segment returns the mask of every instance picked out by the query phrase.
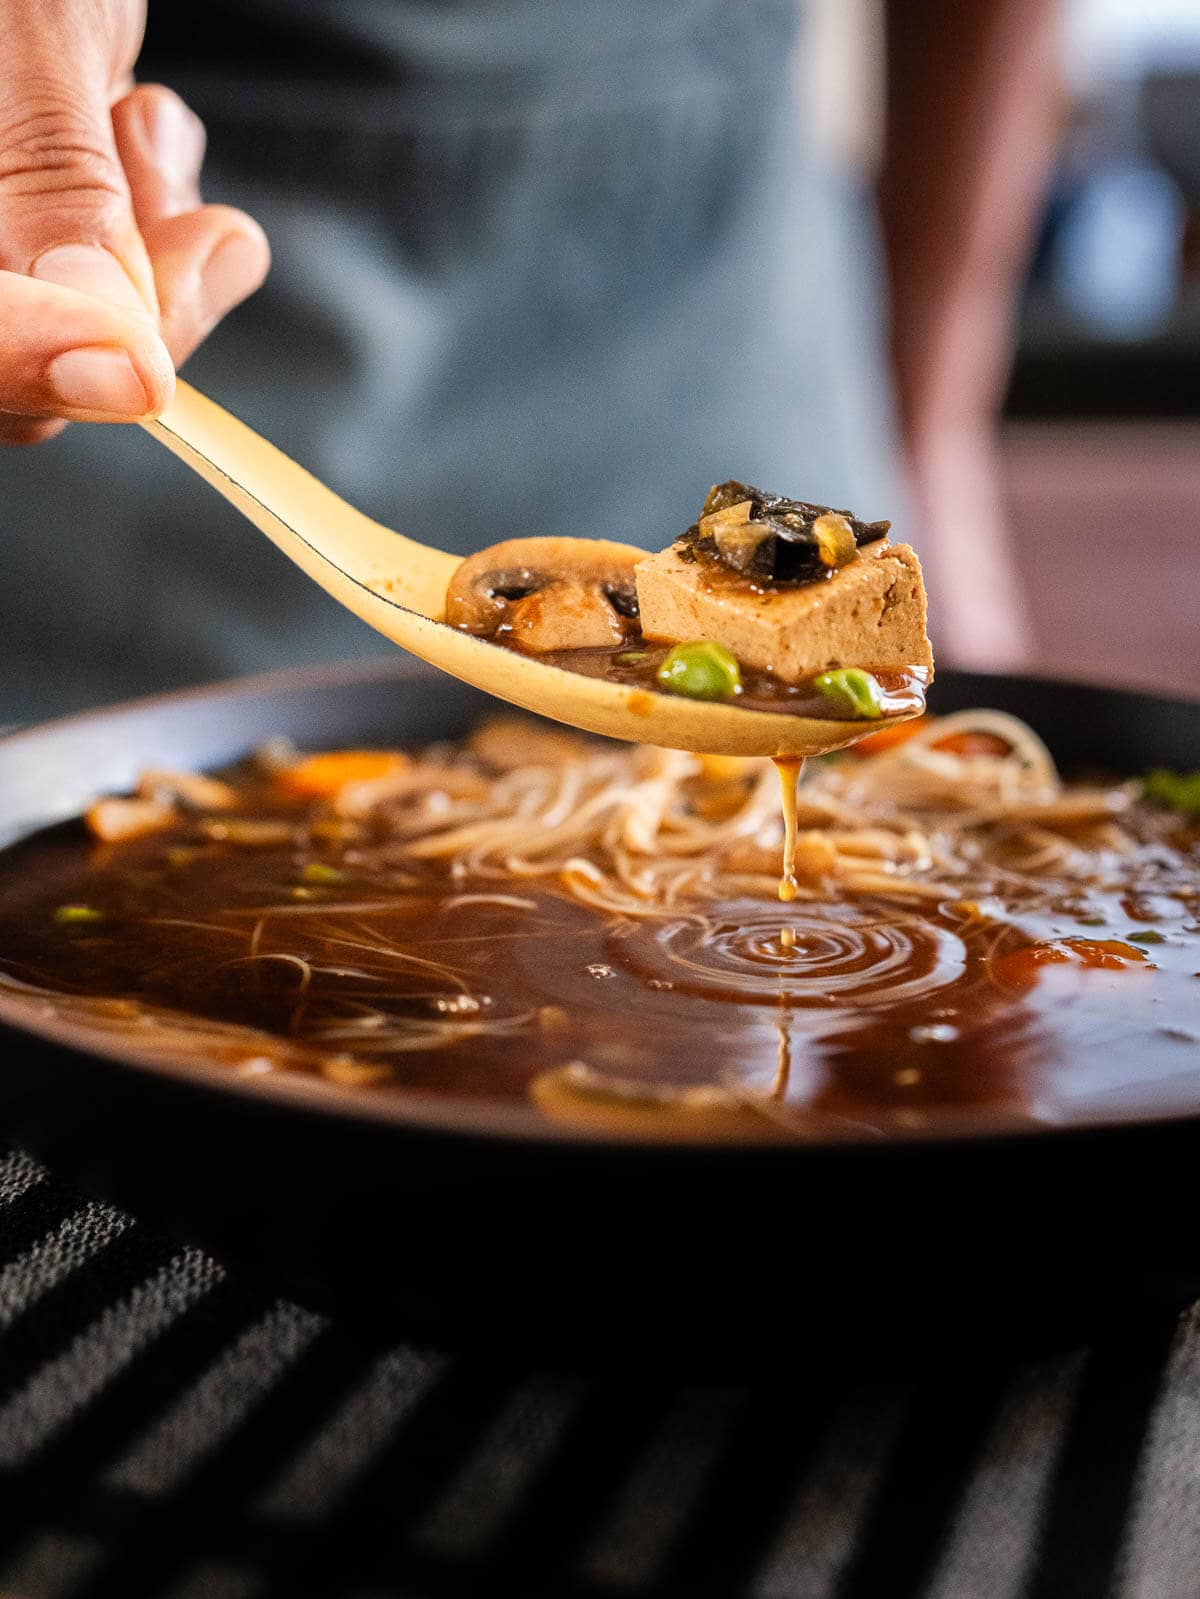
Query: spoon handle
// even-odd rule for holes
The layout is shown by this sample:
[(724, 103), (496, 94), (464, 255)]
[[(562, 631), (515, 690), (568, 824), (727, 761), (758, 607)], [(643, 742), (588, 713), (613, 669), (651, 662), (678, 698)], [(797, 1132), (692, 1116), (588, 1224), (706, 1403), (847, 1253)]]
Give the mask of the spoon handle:
[(159, 417), (142, 423), (145, 429), (238, 509), (323, 587), (330, 587), (330, 578), (347, 579), (421, 615), (437, 618), (442, 612), (447, 582), (459, 558), (402, 536), (360, 513), (268, 441), (180, 379), (171, 406)]
[(144, 424), (149, 432), (237, 508), (330, 595), (398, 646), (500, 699), (585, 730), (614, 738), (718, 754), (808, 756), (851, 744), (864, 730), (863, 723), (813, 719), (667, 695), (562, 669), (443, 624), (447, 584), (461, 559), (394, 533), (356, 511), (272, 445), (182, 381), (171, 406), (159, 419)]

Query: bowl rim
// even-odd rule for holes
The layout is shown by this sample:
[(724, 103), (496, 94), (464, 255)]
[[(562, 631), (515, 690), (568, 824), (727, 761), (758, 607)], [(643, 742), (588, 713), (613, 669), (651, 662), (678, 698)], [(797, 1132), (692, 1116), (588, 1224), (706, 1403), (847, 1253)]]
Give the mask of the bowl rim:
[[(554, 1123), (528, 1106), (495, 1101), (459, 1100), (413, 1089), (385, 1095), (286, 1070), (249, 1076), (207, 1059), (174, 1059), (97, 1037), (84, 1025), (31, 1013), (32, 1000), (0, 976), (0, 1035), (56, 1050), (83, 1068), (97, 1056), (113, 1067), (258, 1104), (419, 1136), (534, 1148), (620, 1151), (623, 1155), (670, 1159), (753, 1155), (777, 1160), (866, 1151), (897, 1153), (1104, 1136), (1200, 1123), (1200, 1108), (1157, 1111), (1149, 1108), (1062, 1122), (1003, 1112), (982, 1122), (976, 1109), (959, 1124), (951, 1114), (939, 1116), (936, 1126), (880, 1131), (847, 1123), (845, 1130), (824, 1127), (820, 1137), (783, 1136), (765, 1123), (761, 1136), (654, 1138)], [(98, 727), (127, 716), (141, 716), (182, 706), (218, 706), (223, 703), (352, 689), (360, 685), (417, 679), (443, 680), (443, 674), (414, 657), (382, 657), (277, 670), (143, 696), (0, 733), (0, 758), (50, 739)], [(965, 672), (948, 671), (942, 676), (1042, 690), (1063, 687), (1196, 713), (1200, 696), (1171, 696), (1055, 675)], [(0, 846), (0, 858), (23, 837), (68, 818), (50, 816)]]

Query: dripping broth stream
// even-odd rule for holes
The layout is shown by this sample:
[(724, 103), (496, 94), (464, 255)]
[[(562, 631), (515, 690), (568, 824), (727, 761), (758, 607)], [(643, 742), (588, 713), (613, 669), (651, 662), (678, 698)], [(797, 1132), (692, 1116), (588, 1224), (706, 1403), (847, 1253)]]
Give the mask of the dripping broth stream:
[[(255, 766), (231, 774), (234, 809), (214, 816), (181, 811), (167, 828), (122, 844), (95, 845), (77, 824), (47, 832), (0, 855), (0, 984), (31, 1008), (169, 1059), (196, 1054), (243, 1075), (300, 1072), (347, 1090), (525, 1105), (532, 1125), (546, 1117), (589, 1131), (647, 1136), (903, 1136), (938, 1128), (1087, 1119), (1164, 1091), (1200, 1102), (1200, 868), (1194, 831), (1119, 791), (1047, 788), (1044, 773), (976, 764), (938, 779), (946, 764), (877, 756), (818, 763), (798, 793), (796, 762), (711, 777), (679, 752), (602, 747), (563, 733), (509, 729), (414, 755), (377, 793), (335, 805), (299, 798)], [(961, 800), (974, 783), (980, 806), (1006, 804), (998, 822), (964, 819)], [(781, 887), (776, 817), (783, 792), (786, 848)], [(933, 809), (918, 784), (939, 782)]]

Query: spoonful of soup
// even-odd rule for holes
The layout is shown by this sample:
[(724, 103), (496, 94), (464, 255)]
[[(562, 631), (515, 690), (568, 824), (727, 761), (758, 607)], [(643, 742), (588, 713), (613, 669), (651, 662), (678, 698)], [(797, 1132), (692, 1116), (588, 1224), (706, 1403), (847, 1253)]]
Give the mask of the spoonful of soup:
[(145, 428), (224, 496), (333, 597), (405, 650), (504, 700), (592, 733), (716, 755), (756, 755), (798, 760), (849, 745), (887, 721), (919, 715), (932, 669), (920, 568), (910, 548), (887, 540), (888, 523), (863, 523), (845, 512), (781, 498), (732, 481), (713, 488), (696, 523), (661, 555), (607, 539), (512, 538), (464, 559), (396, 532), (358, 512), (262, 437), (182, 381), (170, 408)]

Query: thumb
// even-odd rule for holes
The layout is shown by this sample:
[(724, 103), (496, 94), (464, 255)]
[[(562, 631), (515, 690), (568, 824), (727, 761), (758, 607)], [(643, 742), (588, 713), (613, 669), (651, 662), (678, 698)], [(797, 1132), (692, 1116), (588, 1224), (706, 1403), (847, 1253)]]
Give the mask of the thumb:
[(115, 146), (108, 101), (107, 74), (99, 61), (90, 67), (79, 50), (67, 58), (6, 64), (0, 107), (0, 268), (79, 292), (138, 315), (124, 318), (122, 342), (140, 372), (154, 375), (147, 408), (161, 410), (171, 397), (171, 369), (156, 328), (158, 312), (153, 273), (134, 216), (127, 182)]

